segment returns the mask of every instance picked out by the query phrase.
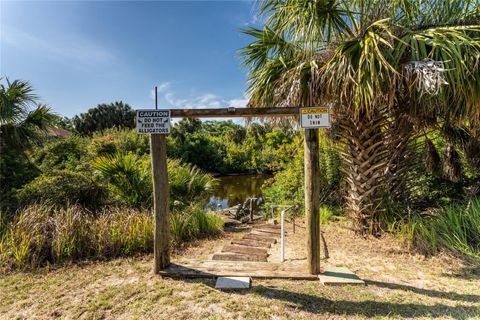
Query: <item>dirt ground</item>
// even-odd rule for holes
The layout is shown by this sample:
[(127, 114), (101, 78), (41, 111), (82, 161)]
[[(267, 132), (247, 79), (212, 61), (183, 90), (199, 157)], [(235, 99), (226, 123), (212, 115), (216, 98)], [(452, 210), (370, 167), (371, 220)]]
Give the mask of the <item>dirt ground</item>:
[[(252, 289), (240, 292), (224, 292), (215, 290), (215, 279), (176, 279), (162, 278), (152, 273), (152, 255), (129, 259), (118, 259), (106, 262), (91, 262), (50, 269), (46, 268), (32, 273), (21, 272), (0, 276), (0, 319), (48, 319), (52, 318), (75, 319), (341, 319), (391, 318), (454, 319), (480, 319), (480, 265), (446, 255), (429, 258), (407, 251), (399, 240), (389, 236), (379, 239), (365, 239), (356, 236), (339, 222), (321, 227), (328, 251), (323, 253), (322, 267), (335, 266), (346, 266), (367, 282), (365, 286), (324, 287), (317, 281), (267, 280), (254, 280)], [(212, 254), (219, 251), (233, 237), (240, 237), (242, 232), (227, 233), (222, 238), (198, 242), (176, 255), (173, 259), (210, 259)], [(286, 263), (305, 264), (305, 225), (301, 221), (293, 235), (290, 224), (287, 229)], [(269, 261), (279, 262), (279, 246), (275, 245), (270, 251)]]

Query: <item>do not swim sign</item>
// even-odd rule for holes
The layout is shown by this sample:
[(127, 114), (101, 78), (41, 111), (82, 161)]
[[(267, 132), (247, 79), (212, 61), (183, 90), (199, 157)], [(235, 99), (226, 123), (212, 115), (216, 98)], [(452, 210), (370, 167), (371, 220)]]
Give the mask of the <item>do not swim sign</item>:
[(319, 108), (300, 108), (300, 119), (302, 128), (330, 128), (330, 112), (329, 108), (325, 107)]
[(170, 133), (171, 122), (170, 119), (170, 110), (159, 110), (153, 109), (151, 110), (137, 110), (136, 123), (137, 132), (145, 134), (166, 134)]

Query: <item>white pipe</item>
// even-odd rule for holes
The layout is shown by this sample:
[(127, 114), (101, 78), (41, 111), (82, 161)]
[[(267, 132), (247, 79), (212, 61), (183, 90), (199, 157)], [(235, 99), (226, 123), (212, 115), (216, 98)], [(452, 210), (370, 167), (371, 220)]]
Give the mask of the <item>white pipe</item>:
[(280, 258), (281, 262), (284, 262), (285, 258), (285, 231), (284, 226), (285, 214), (285, 210), (282, 210), (281, 213), (281, 233)]

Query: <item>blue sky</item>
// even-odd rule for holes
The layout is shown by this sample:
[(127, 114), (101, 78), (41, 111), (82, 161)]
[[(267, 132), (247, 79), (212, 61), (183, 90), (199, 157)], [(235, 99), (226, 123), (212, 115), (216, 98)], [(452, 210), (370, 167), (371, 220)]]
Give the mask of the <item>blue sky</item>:
[(30, 81), (43, 103), (50, 105), (55, 112), (70, 117), (97, 105), (121, 100), (128, 103), (134, 108), (149, 108), (154, 106), (152, 86), (159, 85), (159, 107), (212, 107), (241, 106), (245, 105), (246, 71), (241, 65), (238, 50), (250, 40), (238, 30), (256, 22), (252, 1), (150, 1), (146, 2), (104, 1), (59, 1), (53, 2), (39, 1), (29, 2), (0, 0), (0, 76)]

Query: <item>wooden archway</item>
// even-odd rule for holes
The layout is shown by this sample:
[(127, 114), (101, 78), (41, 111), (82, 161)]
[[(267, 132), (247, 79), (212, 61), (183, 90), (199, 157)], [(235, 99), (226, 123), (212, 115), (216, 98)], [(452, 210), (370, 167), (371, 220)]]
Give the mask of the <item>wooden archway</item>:
[[(169, 199), (166, 146), (166, 138), (164, 134), (150, 134), (150, 145), (152, 161), (153, 189), (153, 200), (155, 224), (154, 239), (154, 272), (158, 273), (170, 264), (170, 229), (169, 225), (170, 215), (168, 203)], [(318, 129), (305, 129), (304, 148), (305, 190), (305, 211), (307, 226), (307, 257), (308, 271), (315, 275), (320, 273), (320, 220), (319, 216), (320, 202), (320, 191), (319, 142)], [(214, 109), (170, 109), (170, 117), (175, 118), (227, 118), (238, 117), (242, 118), (251, 117), (299, 117), (300, 108), (218, 108)]]

